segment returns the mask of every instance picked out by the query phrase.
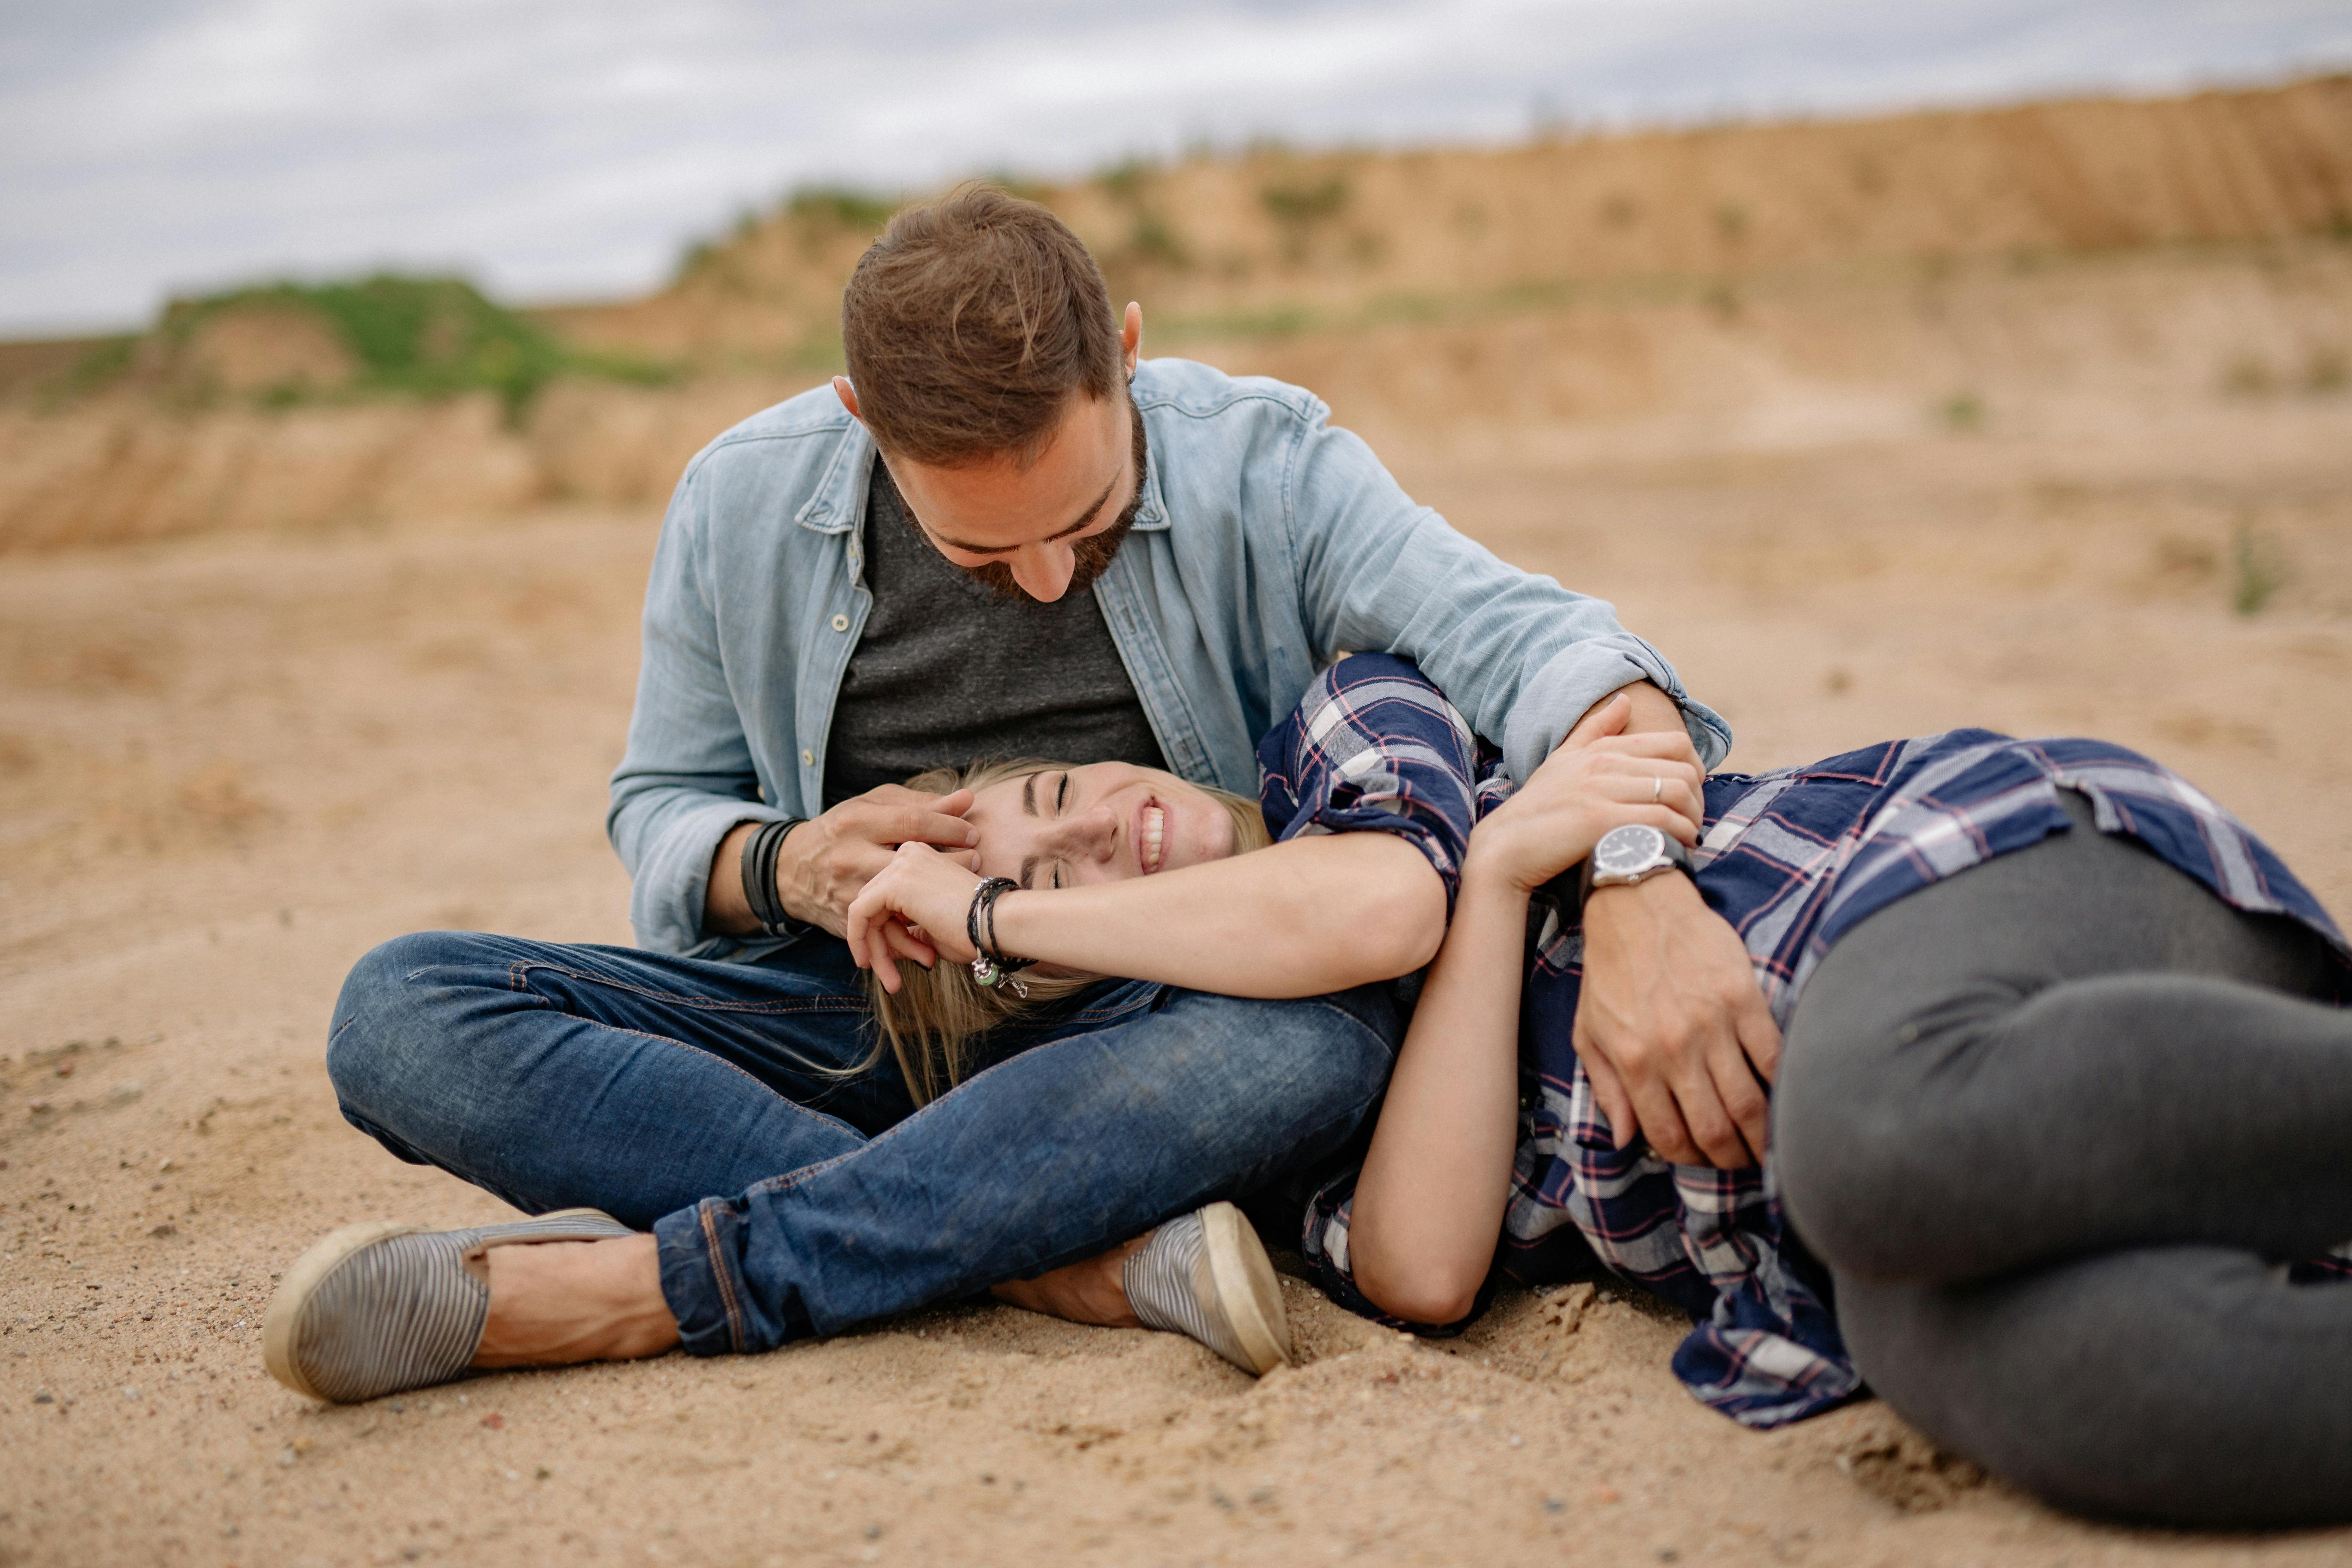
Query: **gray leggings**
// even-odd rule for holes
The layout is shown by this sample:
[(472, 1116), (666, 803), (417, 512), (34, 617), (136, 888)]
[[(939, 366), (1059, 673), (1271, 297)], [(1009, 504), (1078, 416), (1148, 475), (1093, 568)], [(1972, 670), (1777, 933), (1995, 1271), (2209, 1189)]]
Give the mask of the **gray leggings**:
[(1950, 878), (1868, 917), (1827, 954), (1793, 1015), (1775, 1096), (1774, 1156), (1787, 1210), (1803, 1240), (1834, 1272), (1837, 1313), (1857, 1367), (1883, 1399), (1937, 1441), (2053, 1502), (2086, 1512), (2188, 1525), (2279, 1525), (2352, 1521), (2352, 1284), (2290, 1285), (2278, 1260), (2315, 1255), (2352, 1237), (2352, 1012), (2335, 1005), (2343, 978), (2323, 942), (2294, 921), (2238, 912), (2135, 843), (2100, 835), (2071, 793), (2075, 830)]

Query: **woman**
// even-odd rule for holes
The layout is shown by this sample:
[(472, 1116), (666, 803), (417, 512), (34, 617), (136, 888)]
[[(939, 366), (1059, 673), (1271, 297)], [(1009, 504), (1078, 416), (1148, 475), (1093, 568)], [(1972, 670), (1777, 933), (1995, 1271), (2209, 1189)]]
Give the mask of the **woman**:
[[(1396, 660), (1361, 657), (1336, 666), (1264, 748), (1266, 814), (1283, 835), (1374, 828), (1419, 848), (1454, 906), (1361, 1171), (1339, 1173), (1307, 1205), (1301, 1249), (1339, 1300), (1404, 1323), (1455, 1324), (1475, 1311), (1493, 1261), (1528, 1283), (1571, 1277), (1600, 1258), (1694, 1313), (1675, 1368), (1697, 1397), (1749, 1426), (1773, 1426), (1874, 1388), (1937, 1440), (2065, 1506), (2183, 1523), (2284, 1523), (2352, 1519), (2352, 1290), (2312, 1288), (2352, 1270), (2352, 1017), (2339, 1006), (2352, 969), (2334, 924), (2266, 847), (2182, 780), (2130, 752), (2093, 742), (2019, 742), (1976, 731), (1894, 743), (1772, 774), (1706, 779), (1622, 738), (1559, 752), (1515, 794), (1434, 690)], [(1610, 1110), (1573, 1046), (1580, 931), (1563, 874), (1629, 823), (1691, 845), (1698, 886), (1748, 942), (1763, 992), (1787, 1030), (1769, 1173), (1670, 1166), (1643, 1148), (1621, 1094)], [(1116, 883), (1164, 870), (1180, 790), (1162, 775), (1055, 768), (982, 791), (976, 868), (909, 847), (852, 908), (852, 942), (890, 989), (908, 978), (879, 938), (886, 924), (951, 961), (1044, 959), (1065, 970), (1159, 973), (1200, 984), (1185, 948), (1238, 922), (1206, 902), (1192, 922), (1131, 921)], [(1307, 956), (1281, 950), (1282, 919), (1248, 915), (1270, 945), (1232, 984), (1265, 985)], [(977, 872), (1017, 883), (970, 924)], [(940, 963), (929, 983), (965, 985), (969, 972)]]
[[(2352, 1232), (2344, 1127), (2352, 1126), (2352, 1020), (2332, 1005), (2347, 973), (2342, 939), (2276, 858), (2190, 787), (2142, 758), (2094, 742), (2013, 742), (1976, 731), (1887, 745), (1773, 775), (1700, 777), (1664, 737), (1622, 735), (1616, 704), (1515, 792), (1439, 695), (1399, 660), (1363, 656), (1335, 666), (1260, 751), (1274, 849), (1253, 854), (1228, 805), (1163, 773), (1029, 763), (979, 781), (976, 865), (910, 847), (853, 909), (852, 941), (875, 969), (908, 1081), (953, 1082), (974, 1026), (1013, 1019), (1083, 974), (1118, 974), (1246, 995), (1307, 995), (1426, 963), (1451, 912), (1369, 1151), (1307, 1200), (1300, 1247), (1328, 1289), (1349, 1305), (1403, 1321), (1453, 1325), (1475, 1312), (1495, 1261), (1530, 1282), (1575, 1276), (1600, 1259), (1694, 1312), (1675, 1370), (1700, 1398), (1748, 1425), (1773, 1426), (1851, 1398), (1864, 1379), (1936, 1438), (2065, 1505), (2185, 1522), (2276, 1522), (2351, 1517), (2352, 1421), (2336, 1393), (2352, 1372), (2352, 1291), (2303, 1289)], [(1622, 1095), (1575, 1057), (1578, 908), (1562, 878), (1610, 834), (1631, 828), (1687, 847), (1699, 888), (1748, 942), (1764, 997), (1788, 1031), (1770, 1173), (1673, 1166), (1650, 1155)], [(476, 1366), (646, 1353), (676, 1342), (639, 1237), (489, 1252), (494, 1307)], [(1231, 1315), (1203, 1325), (1187, 1305), (1256, 1304), (1257, 1352), (1279, 1327), (1265, 1289), (1183, 1289), (1186, 1278), (1261, 1270), (1231, 1214), (1202, 1211), (1125, 1248), (999, 1293), (1076, 1318), (1187, 1329), (1244, 1364), (1263, 1364)], [(607, 1305), (593, 1334), (534, 1331), (532, 1312), (593, 1298)]]

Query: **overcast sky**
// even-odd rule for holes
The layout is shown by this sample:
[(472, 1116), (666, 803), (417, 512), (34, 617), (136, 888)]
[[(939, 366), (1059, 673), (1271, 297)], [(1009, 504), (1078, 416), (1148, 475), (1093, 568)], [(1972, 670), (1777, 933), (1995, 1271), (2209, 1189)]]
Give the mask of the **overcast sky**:
[(664, 279), (684, 241), (799, 183), (838, 179), (897, 191), (982, 170), (1075, 173), (1122, 156), (1274, 134), (1302, 143), (1513, 140), (1540, 117), (1620, 124), (1990, 101), (2079, 89), (2147, 90), (2270, 79), (2295, 69), (2352, 66), (2352, 0), (1157, 0), (1148, 6), (1092, 0), (0, 0), (0, 334), (106, 328), (142, 321), (170, 293), (284, 274), (320, 275), (379, 265), (462, 269), (504, 298), (526, 300), (635, 292)]

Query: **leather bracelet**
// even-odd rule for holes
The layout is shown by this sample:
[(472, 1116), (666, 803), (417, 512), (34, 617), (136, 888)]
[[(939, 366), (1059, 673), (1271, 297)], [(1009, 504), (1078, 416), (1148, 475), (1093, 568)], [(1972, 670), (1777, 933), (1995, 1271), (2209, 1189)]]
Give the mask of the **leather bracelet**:
[(796, 935), (806, 929), (805, 924), (790, 917), (783, 907), (776, 880), (777, 861), (785, 837), (807, 819), (792, 817), (763, 822), (745, 846), (740, 867), (742, 885), (751, 911), (763, 932), (773, 939)]
[(772, 824), (762, 822), (755, 827), (753, 834), (745, 841), (740, 865), (740, 880), (746, 901), (754, 921), (763, 932), (770, 931), (769, 907), (762, 892), (762, 879), (760, 873), (761, 847), (768, 837), (768, 830)]
[(1020, 884), (1005, 878), (989, 878), (978, 884), (967, 913), (967, 937), (976, 954), (969, 965), (977, 984), (989, 990), (1008, 983), (1018, 997), (1027, 997), (1027, 986), (1013, 976), (1019, 971), (1032, 966), (1036, 960), (1006, 956), (997, 947), (994, 922), (995, 903), (1004, 891), (1019, 890)]

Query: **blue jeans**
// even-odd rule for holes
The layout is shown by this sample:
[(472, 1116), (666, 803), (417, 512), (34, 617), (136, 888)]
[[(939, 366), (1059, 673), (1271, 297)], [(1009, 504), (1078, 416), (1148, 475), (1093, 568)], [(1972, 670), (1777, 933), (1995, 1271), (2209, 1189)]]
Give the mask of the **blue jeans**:
[(1080, 1260), (1203, 1202), (1255, 1192), (1333, 1152), (1362, 1126), (1385, 1086), (1402, 1025), (1386, 985), (1296, 1002), (1249, 1001), (1140, 983), (1106, 983), (991, 1039), (983, 1070), (918, 1111), (893, 1061), (843, 1077), (874, 1045), (870, 1010), (842, 942), (812, 936), (761, 965), (721, 963), (621, 949), (439, 931), (387, 942), (353, 968), (335, 1010), (327, 1060), (345, 1118), (407, 1162), (436, 1165), (530, 1212), (593, 1205), (657, 1237), (663, 1290), (689, 1352), (759, 1352)]

